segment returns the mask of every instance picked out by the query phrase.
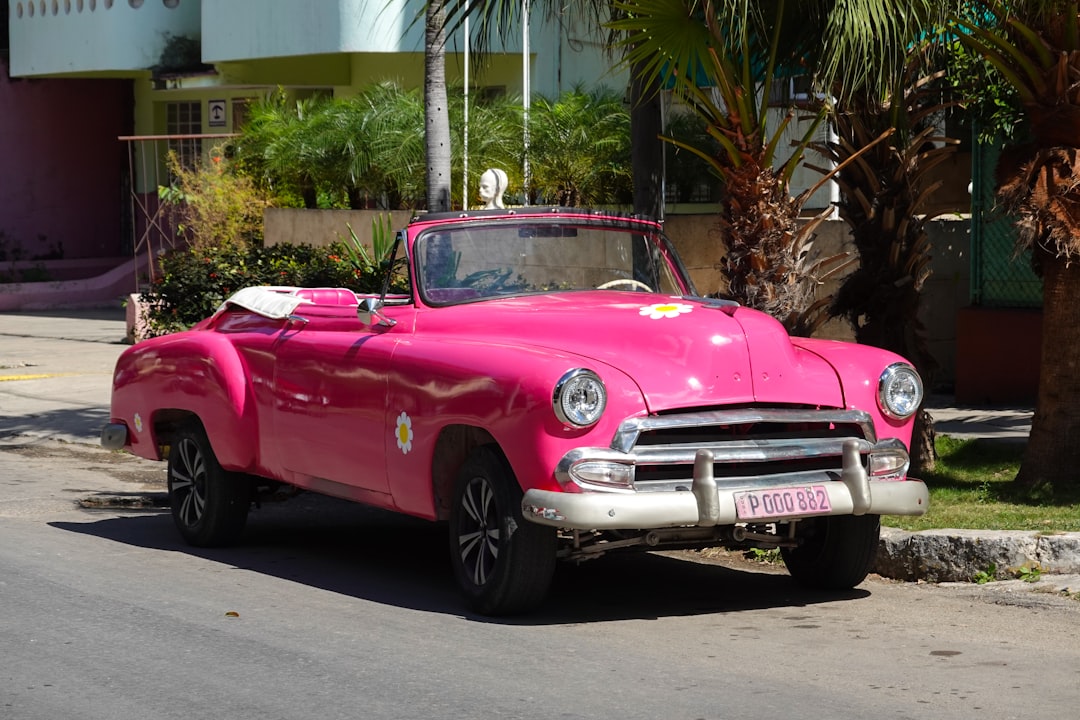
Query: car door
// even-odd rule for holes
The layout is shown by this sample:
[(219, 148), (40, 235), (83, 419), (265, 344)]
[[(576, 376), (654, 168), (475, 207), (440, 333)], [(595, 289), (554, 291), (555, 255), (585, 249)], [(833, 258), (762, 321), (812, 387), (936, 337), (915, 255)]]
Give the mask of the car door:
[[(381, 504), (389, 503), (385, 453), (385, 427), (387, 376), (396, 343), (411, 331), (413, 307), (386, 307), (386, 314), (398, 322), (392, 326), (362, 324), (353, 314), (349, 316), (323, 317), (321, 307), (299, 309), (308, 321), (282, 333), (277, 342), (274, 381), (274, 432), (279, 448), (279, 458), (288, 478), (297, 485), (337, 496)], [(387, 494), (382, 500), (370, 494)]]

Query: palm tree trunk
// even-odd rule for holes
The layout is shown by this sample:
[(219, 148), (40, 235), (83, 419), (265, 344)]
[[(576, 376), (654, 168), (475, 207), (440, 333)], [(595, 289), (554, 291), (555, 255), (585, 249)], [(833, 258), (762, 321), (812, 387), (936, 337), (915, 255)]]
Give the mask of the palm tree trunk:
[(447, 93), (445, 71), (445, 50), (446, 0), (434, 0), (427, 5), (425, 39), (425, 141), (427, 165), (427, 207), (430, 212), (447, 211), (451, 209), (450, 183), (451, 179), (451, 150)]
[(1044, 253), (1040, 260), (1043, 271), (1043, 303), (1042, 358), (1036, 406), (1028, 443), (1016, 482), (1025, 488), (1059, 495), (1080, 488), (1080, 301), (1080, 263)]

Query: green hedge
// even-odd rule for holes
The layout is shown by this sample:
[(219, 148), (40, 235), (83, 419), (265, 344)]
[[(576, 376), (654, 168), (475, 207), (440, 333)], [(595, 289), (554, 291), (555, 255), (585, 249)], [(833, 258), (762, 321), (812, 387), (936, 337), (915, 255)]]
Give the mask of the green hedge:
[(335, 243), (324, 248), (307, 245), (278, 245), (267, 247), (206, 246), (169, 252), (160, 259), (160, 274), (141, 298), (145, 309), (146, 335), (153, 336), (184, 330), (212, 314), (223, 301), (236, 291), (249, 286), (268, 285), (308, 287), (344, 287), (359, 292), (380, 292), (386, 272), (380, 263), (357, 262), (345, 243)]

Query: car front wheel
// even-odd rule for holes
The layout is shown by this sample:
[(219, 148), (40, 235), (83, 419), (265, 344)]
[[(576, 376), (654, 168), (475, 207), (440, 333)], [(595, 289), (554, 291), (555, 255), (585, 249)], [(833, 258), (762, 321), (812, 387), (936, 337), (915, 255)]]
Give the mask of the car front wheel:
[(215, 456), (202, 425), (190, 422), (179, 431), (169, 451), (167, 480), (170, 505), (174, 522), (185, 541), (194, 546), (205, 547), (228, 545), (238, 539), (245, 525), (251, 500), (250, 487), (242, 478), (222, 469)]
[(880, 516), (875, 515), (859, 516), (832, 516), (800, 521), (797, 536), (801, 541), (798, 547), (781, 549), (781, 554), (790, 574), (803, 586), (827, 590), (846, 590), (854, 587), (863, 581), (874, 565), (880, 536)]
[(485, 615), (508, 615), (530, 610), (544, 600), (554, 572), (556, 556), (556, 537), (554, 529), (523, 521), (521, 510), (522, 491), (509, 465), (501, 453), (489, 446), (475, 449), (463, 466), (456, 481), (449, 523), (451, 558), (456, 579), (473, 610)]

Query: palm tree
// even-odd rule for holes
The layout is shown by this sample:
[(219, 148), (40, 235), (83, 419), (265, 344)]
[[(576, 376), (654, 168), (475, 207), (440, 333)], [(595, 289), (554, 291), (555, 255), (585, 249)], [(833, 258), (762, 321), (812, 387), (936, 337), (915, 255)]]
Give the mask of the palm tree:
[(630, 156), (630, 116), (622, 102), (622, 94), (601, 88), (589, 92), (576, 88), (553, 101), (546, 98), (539, 98), (533, 103), (530, 113), (530, 150), (532, 169), (531, 189), (538, 198), (557, 205), (570, 206), (613, 204), (621, 198), (627, 205), (631, 199)]
[[(382, 185), (390, 201), (389, 207), (419, 207), (428, 189), (427, 180), (424, 98), (417, 92), (386, 82), (365, 89), (354, 101), (363, 106), (362, 124), (355, 132), (367, 138), (371, 148), (371, 164), (366, 176)], [(492, 98), (472, 107), (470, 117), (470, 162), (483, 167), (516, 167), (520, 158), (521, 112), (514, 97)], [(458, 135), (452, 135), (447, 143), (449, 175), (458, 176), (463, 172), (463, 148)], [(463, 93), (448, 87), (447, 116), (453, 124), (459, 126), (463, 123)], [(466, 207), (471, 199), (460, 197), (457, 183), (445, 188), (453, 206)]]
[(789, 191), (790, 178), (829, 108), (823, 105), (813, 109), (809, 128), (784, 164), (776, 165), (782, 138), (796, 115), (794, 109), (773, 124), (769, 108), (770, 89), (780, 69), (799, 60), (802, 44), (797, 36), (787, 37), (799, 17), (797, 2), (760, 7), (749, 0), (704, 0), (628, 0), (615, 4), (622, 17), (610, 25), (625, 34), (626, 62), (637, 66), (653, 84), (670, 85), (681, 102), (703, 121), (721, 152), (700, 149), (667, 136), (668, 141), (703, 158), (721, 180), (722, 211), (717, 219), (728, 248), (721, 265), (727, 284), (727, 293), (745, 304), (771, 313), (795, 333), (808, 334), (823, 316), (824, 305), (813, 297), (824, 265), (811, 262), (808, 244), (826, 212), (803, 224), (799, 219), (809, 192), (793, 198)]
[(451, 144), (445, 68), (446, 25), (447, 17), (446, 8), (447, 0), (430, 0), (426, 6), (424, 103), (425, 115), (425, 143), (427, 167), (426, 197), (428, 211), (446, 211), (451, 209)]
[[(662, 155), (659, 140), (661, 129), (659, 86), (651, 79), (632, 71), (629, 93), (630, 115), (632, 199), (635, 213), (651, 217), (662, 217)], [(490, 44), (495, 37), (505, 39), (520, 29), (521, 13), (526, 6), (519, 0), (444, 0), (451, 31), (459, 29), (466, 17), (477, 19), (472, 35), (473, 48), (480, 62), (489, 54)], [(559, 18), (561, 23), (583, 33), (593, 33), (600, 40), (609, 19), (617, 13), (614, 0), (591, 0), (569, 4), (552, 0), (534, 0), (526, 5), (532, 12)], [(614, 36), (609, 33), (606, 42), (614, 50)]]
[(318, 112), (311, 114), (307, 119), (306, 133), (315, 139), (312, 143), (312, 157), (317, 166), (319, 184), (324, 193), (339, 202), (343, 192), (351, 209), (364, 208), (371, 189), (369, 181), (372, 157), (371, 136), (361, 131), (363, 117), (359, 107), (353, 102), (334, 98), (319, 106)]
[[(679, 0), (640, 0), (619, 6), (633, 19), (620, 23), (638, 44), (629, 56), (672, 83), (706, 125), (723, 151), (701, 150), (722, 179), (729, 252), (723, 268), (735, 297), (780, 317), (796, 333), (808, 334), (829, 314), (849, 317), (859, 340), (908, 356), (927, 378), (934, 366), (919, 320), (920, 289), (928, 274), (929, 248), (921, 206), (932, 189), (923, 187), (920, 179), (951, 152), (952, 144), (938, 137), (927, 119), (942, 108), (939, 98), (926, 88), (923, 38), (945, 17), (940, 3), (923, 0), (778, 2), (766, 8), (746, 0), (707, 0), (702, 4)], [(828, 112), (838, 142), (814, 144), (836, 166), (828, 171), (841, 185), (840, 214), (852, 227), (860, 267), (846, 280), (835, 302), (810, 294), (823, 266), (809, 266), (803, 249), (820, 217), (800, 228), (796, 217), (805, 196), (789, 199), (787, 192), (791, 169), (801, 160), (803, 146), (797, 147), (787, 165), (772, 171), (779, 131), (769, 126), (766, 101), (776, 71), (800, 71), (813, 79), (818, 100), (807, 105), (819, 120)], [(913, 465), (921, 470), (932, 469), (934, 460), (932, 422), (923, 410), (917, 420), (912, 447)], [(713, 85), (715, 92), (700, 90), (701, 85)]]
[(1080, 444), (1075, 440), (1080, 428), (1080, 275), (1080, 129), (1080, 96), (1075, 87), (1080, 74), (1080, 8), (1077, 0), (972, 0), (970, 15), (956, 18), (953, 26), (962, 45), (991, 63), (1015, 92), (1027, 125), (1029, 141), (1004, 149), (997, 170), (999, 203), (1016, 216), (1019, 246), (1032, 252), (1032, 259), (1043, 280), (1042, 357), (1037, 398), (1030, 436), (1016, 482), (1033, 494), (1075, 494), (1080, 487), (1076, 469), (1080, 464)]
[[(864, 92), (842, 95), (832, 117), (833, 141), (814, 143), (814, 148), (841, 168), (833, 174), (841, 190), (838, 213), (850, 227), (859, 262), (857, 269), (845, 278), (829, 310), (829, 315), (847, 318), (854, 330), (856, 341), (888, 349), (910, 360), (927, 383), (937, 368), (920, 316), (923, 286), (930, 274), (931, 248), (926, 226), (936, 215), (926, 209), (929, 201), (943, 181), (930, 182), (929, 173), (953, 154), (958, 140), (943, 137), (933, 122), (949, 105), (950, 88), (942, 87), (944, 72), (928, 72), (935, 44), (926, 42), (911, 45), (906, 73), (896, 79), (895, 90), (879, 98)], [(935, 460), (932, 421), (923, 409), (916, 419), (911, 451), (915, 472), (932, 471)]]
[[(943, 137), (933, 121), (946, 109), (942, 90), (931, 81), (940, 80), (943, 74), (919, 75), (924, 48), (912, 50), (912, 66), (906, 82), (886, 102), (872, 103), (865, 97), (843, 100), (832, 118), (835, 141), (814, 143), (814, 148), (836, 164), (847, 163), (833, 176), (840, 186), (839, 215), (850, 225), (861, 265), (845, 280), (830, 310), (833, 315), (846, 317), (853, 323), (857, 341), (893, 350), (912, 360), (926, 378), (934, 365), (918, 315), (921, 288), (929, 276), (931, 256), (926, 224), (936, 216), (925, 208), (942, 181), (929, 183), (928, 173), (949, 158), (959, 140)], [(874, 143), (885, 134), (889, 139)]]
[(426, 121), (424, 99), (420, 91), (405, 89), (393, 82), (382, 82), (366, 88), (350, 101), (356, 105), (359, 122), (354, 132), (367, 139), (371, 150), (370, 163), (364, 174), (367, 191), (380, 199), (380, 204), (388, 208), (416, 208), (424, 203), (428, 192)]
[[(280, 90), (251, 107), (251, 120), (230, 144), (230, 152), (245, 173), (258, 179), (280, 195), (304, 194), (306, 207), (316, 207), (318, 197), (339, 201), (345, 196), (353, 209), (374, 204), (389, 209), (421, 207), (425, 203), (427, 174), (425, 138), (425, 110), (422, 92), (387, 81), (364, 87), (355, 97), (292, 101)], [(521, 114), (515, 98), (495, 98), (474, 107), (470, 122), (474, 130), (472, 159), (487, 166), (512, 167), (519, 163)], [(455, 136), (448, 145), (452, 172), (462, 172), (462, 145)], [(463, 112), (462, 93), (451, 93), (447, 116), (460, 122)], [(462, 199), (453, 195), (453, 202), (460, 204)]]
[(237, 158), (240, 168), (270, 186), (276, 194), (296, 193), (307, 208), (317, 208), (317, 179), (321, 172), (319, 149), (323, 141), (312, 131), (311, 118), (323, 109), (328, 99), (319, 96), (297, 100), (290, 98), (283, 90), (279, 89), (250, 107), (247, 121), (242, 129), (241, 137), (231, 142), (230, 150)]

